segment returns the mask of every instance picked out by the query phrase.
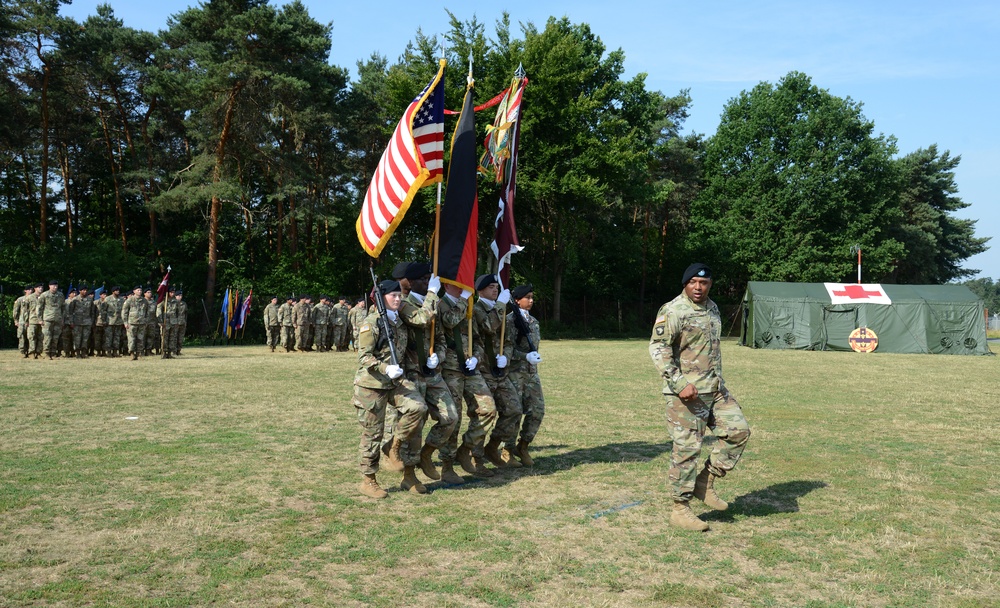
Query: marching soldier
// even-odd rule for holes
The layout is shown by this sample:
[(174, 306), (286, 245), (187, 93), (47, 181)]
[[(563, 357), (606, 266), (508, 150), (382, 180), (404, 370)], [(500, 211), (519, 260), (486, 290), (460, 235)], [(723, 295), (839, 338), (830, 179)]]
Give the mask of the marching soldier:
[(508, 360), (510, 377), (520, 397), (523, 415), (520, 431), (520, 438), (515, 446), (512, 441), (507, 443), (506, 456), (509, 463), (515, 457), (525, 466), (533, 466), (533, 460), (530, 456), (528, 447), (538, 432), (545, 413), (544, 399), (537, 366), (543, 360), (538, 351), (540, 336), (539, 321), (529, 314), (534, 302), (533, 287), (530, 283), (513, 288), (511, 294), (516, 306), (507, 317), (508, 332), (505, 338), (504, 354)]
[(58, 281), (52, 279), (49, 283), (49, 290), (39, 295), (38, 300), (38, 311), (37, 315), (43, 324), (42, 331), (44, 342), (44, 349), (50, 360), (59, 355), (59, 342), (65, 318), (66, 305), (64, 296), (58, 289)]
[(267, 344), (270, 348), (271, 352), (274, 352), (280, 340), (280, 329), (281, 325), (279, 315), (278, 296), (272, 296), (270, 302), (265, 308), (263, 316), (263, 321), (267, 337)]
[(293, 296), (288, 296), (285, 303), (279, 307), (278, 311), (281, 328), (281, 346), (284, 347), (286, 352), (293, 352), (295, 344), (294, 325), (293, 319), (294, 317), (294, 306), (295, 300)]

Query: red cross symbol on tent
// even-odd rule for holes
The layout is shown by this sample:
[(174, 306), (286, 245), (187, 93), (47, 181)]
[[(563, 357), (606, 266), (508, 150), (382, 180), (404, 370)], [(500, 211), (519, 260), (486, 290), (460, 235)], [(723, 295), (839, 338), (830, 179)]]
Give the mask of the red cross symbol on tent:
[(860, 285), (845, 285), (843, 291), (833, 291), (832, 293), (836, 296), (847, 297), (853, 300), (858, 299), (867, 299), (870, 297), (880, 297), (884, 294), (880, 291), (869, 291)]

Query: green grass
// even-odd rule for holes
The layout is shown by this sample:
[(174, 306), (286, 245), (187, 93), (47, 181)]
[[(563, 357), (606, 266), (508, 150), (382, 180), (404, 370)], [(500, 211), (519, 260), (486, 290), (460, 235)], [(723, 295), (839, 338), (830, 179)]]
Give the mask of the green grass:
[(536, 441), (537, 466), (451, 489), (432, 483), (430, 496), (398, 492), (399, 473), (379, 475), (391, 498), (378, 502), (358, 496), (357, 446), (359, 431), (350, 400), (355, 361), (351, 354), (271, 354), (261, 347), (189, 348), (181, 359), (24, 361), (11, 351), (0, 351), (0, 606), (49, 605), (176, 606), (220, 604), (240, 606), (900, 606), (1000, 606), (1000, 493), (994, 461), (1000, 442), (994, 434), (1000, 393), (999, 358), (762, 351), (725, 344), (726, 381), (743, 406), (754, 432), (739, 468), (717, 485), (731, 509), (725, 513), (695, 509), (713, 528), (703, 535), (669, 527), (668, 449), (660, 384), (642, 341), (546, 341), (541, 369), (548, 413)]

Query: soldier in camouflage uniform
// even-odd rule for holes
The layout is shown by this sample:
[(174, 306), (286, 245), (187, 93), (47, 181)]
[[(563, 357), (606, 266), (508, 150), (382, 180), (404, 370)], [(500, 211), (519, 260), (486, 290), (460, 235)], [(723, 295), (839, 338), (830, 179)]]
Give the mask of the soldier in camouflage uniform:
[(311, 296), (307, 295), (302, 295), (299, 302), (293, 308), (292, 320), (295, 327), (295, 341), (297, 349), (301, 352), (305, 352), (312, 351), (312, 311)]
[(78, 297), (78, 290), (71, 286), (65, 301), (65, 316), (60, 341), (61, 347), (60, 351), (68, 356), (74, 356), (74, 335), (71, 312), (71, 307), (75, 302)]
[(479, 297), (472, 310), (477, 339), (474, 343), (475, 356), (479, 361), (479, 370), (493, 396), (498, 412), (497, 422), (484, 449), (485, 457), (498, 468), (507, 467), (509, 462), (512, 468), (521, 467), (520, 463), (514, 459), (503, 460), (500, 453), (501, 445), (505, 443), (513, 445), (517, 438), (517, 433), (522, 413), (520, 398), (515, 387), (508, 374), (508, 360), (504, 353), (501, 331), (514, 330), (505, 327), (506, 305), (510, 300), (510, 290), (499, 291), (499, 281), (495, 275), (489, 274), (477, 277), (476, 286)]
[(182, 355), (183, 342), (186, 335), (186, 330), (188, 315), (188, 305), (183, 299), (183, 290), (177, 289), (174, 293), (174, 300), (176, 304), (174, 335), (174, 341), (171, 347), (172, 353), (177, 356)]
[(148, 357), (155, 351), (158, 355), (161, 347), (161, 334), (162, 306), (158, 306), (154, 297), (154, 290), (150, 287), (146, 287), (144, 291), (144, 300), (147, 308), (144, 343), (145, 353)]
[(343, 344), (348, 323), (348, 317), (349, 307), (347, 307), (343, 299), (339, 299), (338, 303), (331, 305), (330, 326), (332, 347), (338, 352), (343, 350)]
[(509, 465), (516, 457), (523, 466), (533, 466), (533, 461), (529, 453), (529, 446), (538, 432), (545, 414), (545, 404), (537, 366), (543, 360), (538, 352), (540, 337), (540, 328), (537, 320), (529, 314), (534, 302), (533, 286), (528, 284), (518, 286), (511, 290), (512, 298), (516, 304), (513, 311), (507, 315), (507, 332), (505, 336), (504, 354), (509, 361), (509, 374), (520, 398), (523, 415), (520, 427), (520, 437), (516, 444), (509, 440), (503, 456)]
[[(750, 429), (739, 405), (723, 384), (720, 346), (722, 323), (717, 305), (707, 297), (712, 283), (710, 269), (703, 264), (691, 264), (682, 277), (682, 294), (661, 307), (656, 316), (648, 350), (664, 382), (662, 393), (667, 396), (667, 421), (672, 440), (671, 465), (669, 473), (674, 502), (670, 523), (687, 530), (708, 531), (708, 524), (694, 515), (689, 506), (690, 498), (697, 498), (713, 509), (724, 510), (729, 506), (714, 491), (714, 480), (725, 475), (736, 466), (750, 436)], [(698, 464), (705, 432), (710, 430), (718, 440), (702, 470), (698, 473)]]
[(349, 319), (350, 329), (352, 336), (352, 346), (355, 353), (358, 350), (357, 343), (359, 329), (364, 319), (368, 314), (365, 305), (365, 298), (358, 298), (356, 305), (349, 310)]
[(28, 331), (28, 321), (30, 313), (30, 302), (29, 297), (33, 290), (33, 286), (25, 286), (23, 295), (15, 300), (14, 306), (12, 312), (13, 321), (15, 325), (19, 351), (23, 356), (23, 358), (27, 358), (29, 354)]
[(38, 314), (39, 310), (39, 299), (42, 294), (43, 285), (39, 283), (33, 287), (33, 291), (28, 297), (27, 302), (29, 318), (28, 321), (28, 336), (29, 352), (37, 359), (42, 352), (43, 346), (43, 322)]
[[(456, 459), (464, 470), (478, 477), (492, 477), (495, 473), (485, 466), (485, 439), (491, 433), (497, 417), (497, 409), (491, 393), (478, 368), (478, 360), (473, 354), (475, 326), (469, 333), (468, 298), (472, 294), (452, 284), (445, 286), (446, 293), (439, 303), (438, 318), (443, 327), (446, 340), (447, 352), (443, 365), (443, 376), (458, 407), (459, 420), (446, 445), (441, 447), (440, 452), (443, 465), (451, 465)], [(459, 440), (463, 404), (469, 423), (460, 445)]]
[(295, 299), (290, 295), (284, 304), (280, 306), (278, 312), (281, 329), (281, 346), (284, 347), (286, 352), (293, 352), (295, 343), (293, 316)]
[(52, 280), (49, 284), (49, 290), (38, 296), (37, 315), (43, 324), (42, 332), (44, 341), (43, 347), (50, 360), (59, 355), (59, 344), (65, 317), (66, 306), (65, 297), (58, 289), (58, 281)]
[(94, 351), (97, 356), (105, 356), (105, 348), (106, 332), (108, 325), (108, 307), (107, 303), (108, 295), (106, 291), (102, 291), (98, 299), (95, 303), (95, 309), (96, 313), (93, 331), (93, 339)]
[(91, 331), (96, 317), (96, 310), (93, 297), (90, 293), (88, 286), (82, 285), (78, 296), (73, 302), (68, 312), (68, 316), (73, 332), (73, 350), (77, 358), (84, 358), (88, 356)]
[(329, 296), (323, 295), (320, 299), (319, 303), (314, 306), (312, 310), (313, 340), (316, 350), (320, 352), (324, 352), (330, 350), (327, 344), (329, 335), (328, 330), (331, 319), (332, 313)]
[(124, 320), (122, 316), (122, 309), (124, 304), (124, 300), (120, 295), (121, 287), (116, 285), (111, 288), (111, 295), (107, 297), (105, 304), (108, 318), (108, 324), (105, 331), (105, 335), (104, 348), (106, 356), (115, 358), (120, 356), (123, 343), (124, 329)]
[[(392, 363), (388, 336), (384, 336), (377, 313), (368, 317), (359, 330), (359, 368), (355, 377), (353, 401), (362, 430), (360, 445), (361, 493), (372, 498), (386, 498), (387, 494), (376, 481), (381, 451), (380, 447), (383, 436), (386, 407), (391, 400), (400, 415), (395, 430), (396, 436), (402, 444), (408, 443), (413, 434), (419, 432), (419, 424), (428, 409), (416, 386), (404, 377), (404, 371), (400, 365)], [(386, 321), (391, 327), (393, 341), (397, 353), (404, 353), (407, 347), (407, 333), (398, 312), (402, 298), (398, 281), (386, 280), (379, 283), (379, 292), (376, 296), (384, 299), (387, 311)], [(404, 476), (400, 488), (416, 493), (426, 493), (427, 489), (416, 479), (414, 467), (417, 463), (413, 455), (408, 452), (401, 454), (404, 461)]]
[(263, 316), (263, 322), (266, 332), (267, 340), (267, 344), (273, 353), (280, 340), (280, 325), (278, 300), (278, 296), (273, 296), (265, 309)]
[(168, 296), (163, 303), (164, 313), (164, 325), (166, 332), (164, 342), (165, 353), (162, 358), (171, 359), (176, 352), (178, 343), (178, 332), (180, 325), (179, 310), (182, 300), (175, 297), (177, 292), (174, 288), (170, 288)]
[(144, 347), (145, 329), (147, 309), (146, 302), (142, 295), (143, 291), (141, 286), (135, 286), (132, 295), (127, 298), (122, 306), (121, 313), (128, 340), (128, 351), (132, 356), (132, 360), (137, 360), (139, 356), (144, 354)]

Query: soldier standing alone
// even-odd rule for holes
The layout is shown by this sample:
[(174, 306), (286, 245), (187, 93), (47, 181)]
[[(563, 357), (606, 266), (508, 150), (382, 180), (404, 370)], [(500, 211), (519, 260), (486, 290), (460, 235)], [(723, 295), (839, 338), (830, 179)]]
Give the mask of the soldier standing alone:
[[(708, 296), (712, 284), (710, 268), (697, 262), (687, 268), (682, 279), (683, 293), (661, 307), (655, 320), (648, 350), (664, 381), (663, 392), (667, 399), (667, 421), (672, 440), (671, 465), (668, 476), (672, 487), (674, 503), (670, 523), (681, 528), (696, 531), (709, 530), (708, 524), (694, 515), (689, 506), (690, 498), (697, 498), (713, 509), (724, 510), (729, 506), (714, 491), (714, 480), (724, 476), (736, 466), (750, 436), (750, 429), (739, 405), (725, 387), (722, 376), (721, 345), (721, 318), (717, 306)], [(718, 441), (700, 473), (696, 471), (705, 431), (711, 431)]]

